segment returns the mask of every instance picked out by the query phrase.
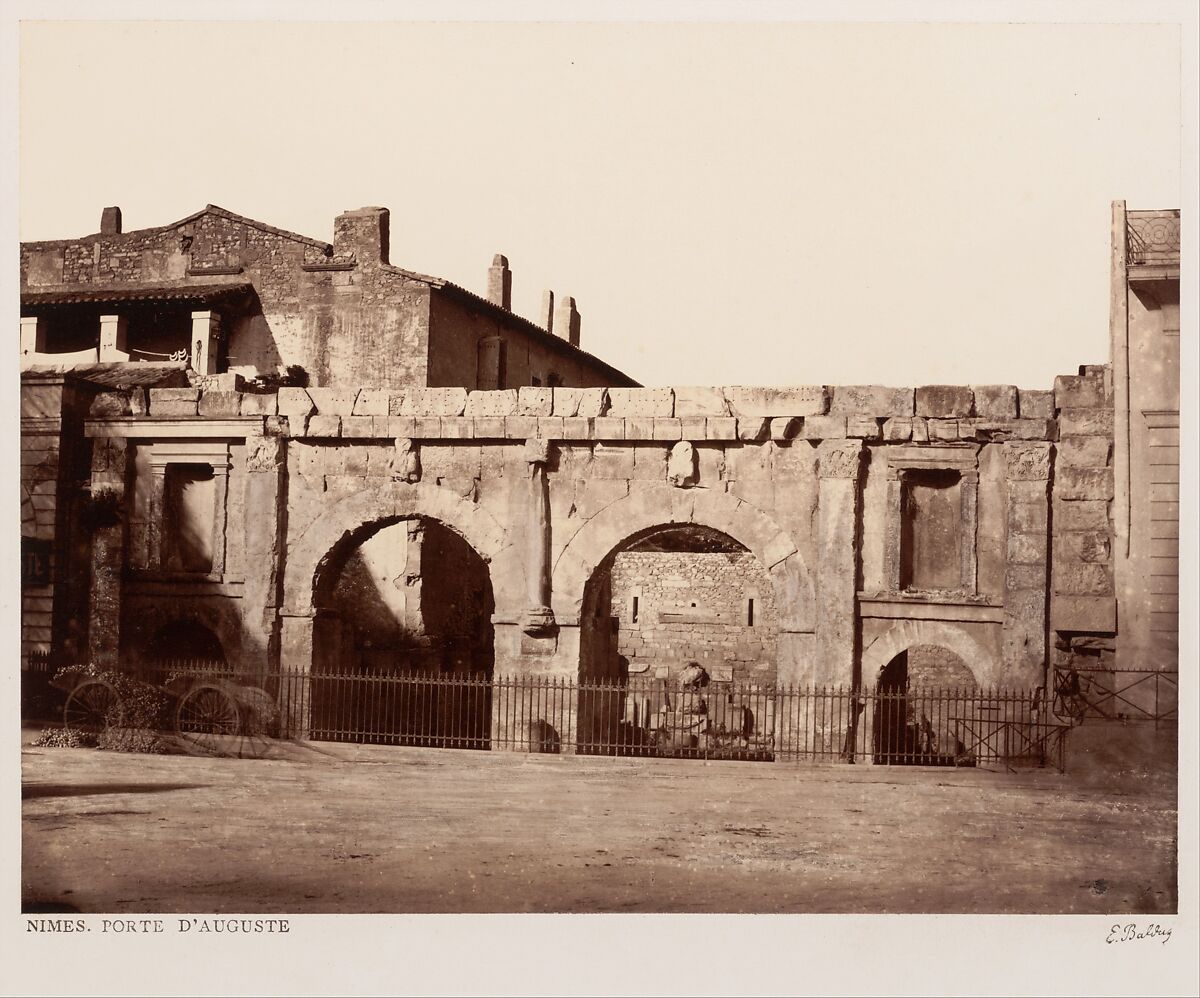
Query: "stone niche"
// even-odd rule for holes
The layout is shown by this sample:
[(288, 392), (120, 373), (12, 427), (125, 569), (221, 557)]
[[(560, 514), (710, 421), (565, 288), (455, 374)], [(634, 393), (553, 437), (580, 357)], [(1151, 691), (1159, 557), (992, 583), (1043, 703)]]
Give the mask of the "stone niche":
[(976, 542), (978, 491), (978, 445), (948, 447), (897, 447), (887, 454), (888, 499), (885, 538), (885, 582), (889, 591), (950, 592), (972, 594), (977, 591), (978, 560)]

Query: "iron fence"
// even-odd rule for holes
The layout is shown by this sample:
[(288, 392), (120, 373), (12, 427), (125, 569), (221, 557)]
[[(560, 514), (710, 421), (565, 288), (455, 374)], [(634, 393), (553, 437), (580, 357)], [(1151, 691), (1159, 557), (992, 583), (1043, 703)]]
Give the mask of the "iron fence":
[(1090, 719), (1097, 720), (1175, 722), (1178, 716), (1178, 672), (1141, 669), (1112, 668), (1055, 668), (1053, 712), (1057, 718), (1070, 725), (1080, 724)]
[(260, 754), (262, 740), (292, 739), (536, 753), (771, 762), (821, 761), (915, 766), (1050, 765), (1063, 769), (1065, 724), (1058, 723), (1037, 690), (884, 688), (861, 691), (845, 687), (760, 685), (716, 681), (681, 689), (650, 678), (611, 681), (552, 676), (413, 672), (404, 668), (366, 672), (332, 670), (244, 672), (217, 662), (175, 661), (132, 669), (130, 677), (165, 691), (170, 701), (163, 721), (192, 744), (212, 748), (237, 744), (237, 754)]

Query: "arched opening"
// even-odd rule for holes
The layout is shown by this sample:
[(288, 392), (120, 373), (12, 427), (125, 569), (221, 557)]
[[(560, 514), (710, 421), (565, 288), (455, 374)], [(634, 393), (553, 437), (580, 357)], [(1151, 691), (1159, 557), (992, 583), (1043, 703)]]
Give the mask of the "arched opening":
[(494, 601), (487, 564), (461, 536), (432, 517), (412, 516), (383, 519), (346, 535), (322, 563), (314, 591), (315, 614), (313, 644), (311, 737), (316, 739), (394, 744), (487, 748), (489, 743)]
[(973, 672), (956, 653), (942, 646), (918, 643), (894, 655), (880, 671), (875, 691), (873, 713), (873, 757), (877, 764), (906, 765), (966, 765), (957, 726), (978, 686)]
[(759, 751), (757, 739), (772, 726), (772, 701), (759, 689), (776, 679), (777, 610), (771, 578), (753, 553), (729, 535), (701, 524), (679, 523), (656, 526), (631, 535), (601, 560), (585, 584), (580, 620), (579, 752), (605, 754), (705, 755), (747, 759)]

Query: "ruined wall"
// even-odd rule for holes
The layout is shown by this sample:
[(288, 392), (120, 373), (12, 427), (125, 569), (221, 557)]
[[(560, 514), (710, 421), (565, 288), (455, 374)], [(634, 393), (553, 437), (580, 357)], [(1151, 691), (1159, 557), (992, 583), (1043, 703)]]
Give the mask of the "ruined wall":
[[(611, 556), (657, 527), (692, 523), (723, 532), (753, 553), (759, 616), (752, 637), (742, 628), (735, 641), (703, 621), (676, 621), (649, 640), (623, 625), (615, 650), (632, 661), (668, 656), (773, 662), (780, 683), (837, 683), (870, 682), (893, 656), (915, 646), (935, 645), (959, 656), (982, 685), (1036, 686), (1044, 681), (1050, 544), (1051, 456), (1058, 430), (1050, 394), (984, 389), (538, 389), (474, 392), (459, 388), (282, 389), (275, 395), (240, 393), (216, 381), (207, 388), (150, 390), (145, 436), (153, 439), (155, 420), (166, 416), (177, 435), (190, 416), (201, 439), (208, 418), (244, 435), (246, 453), (273, 439), (279, 453), (257, 464), (260, 476), (284, 475), (274, 497), (279, 534), (269, 559), (244, 558), (247, 593), (258, 571), (260, 593), (242, 615), (243, 632), (265, 656), (278, 626), (284, 662), (304, 662), (316, 643), (338, 647), (335, 637), (314, 638), (312, 583), (324, 558), (352, 532), (380, 520), (423, 516), (442, 523), (485, 560), (494, 596), (496, 670), (574, 676), (587, 656), (584, 593)], [(895, 487), (907, 467), (950, 467), (960, 475), (962, 585), (946, 591), (900, 591), (891, 584), (899, 529)], [(251, 514), (232, 509), (229, 530), (250, 540), (268, 509), (250, 502), (234, 458), (229, 491)], [(641, 553), (621, 554), (609, 606), (628, 622), (626, 574)], [(718, 575), (680, 564), (669, 575), (699, 592)], [(554, 619), (550, 629), (530, 629), (528, 613), (548, 598)], [(723, 593), (748, 590), (750, 576), (722, 582)], [(456, 607), (467, 597), (446, 591), (439, 602)], [(1063, 508), (1091, 500), (1059, 496)], [(458, 585), (458, 569), (442, 576), (446, 585)], [(271, 594), (271, 571), (282, 586)]]
[(1055, 404), (1059, 414), (1059, 438), (1055, 454), (1053, 496), (1053, 550), (1051, 625), (1055, 633), (1054, 665), (1079, 665), (1078, 654), (1089, 660), (1102, 652), (1103, 665), (1111, 665), (1117, 621), (1113, 566), (1113, 529), (1110, 510), (1114, 493), (1113, 470), (1113, 404), (1108, 368), (1088, 366), (1080, 375), (1056, 378)]
[(908, 649), (908, 680), (910, 689), (946, 690), (951, 689), (973, 689), (978, 685), (973, 674), (965, 662), (957, 655), (948, 649), (935, 645), (914, 645)]
[[(699, 662), (713, 678), (766, 683), (775, 680), (775, 602), (770, 581), (750, 552), (651, 552), (627, 551), (619, 553), (613, 562), (610, 613), (619, 619), (617, 653), (628, 658), (630, 675), (664, 666), (677, 669), (690, 659)], [(634, 597), (638, 600), (636, 621), (633, 606)], [(753, 600), (752, 617), (747, 600)]]

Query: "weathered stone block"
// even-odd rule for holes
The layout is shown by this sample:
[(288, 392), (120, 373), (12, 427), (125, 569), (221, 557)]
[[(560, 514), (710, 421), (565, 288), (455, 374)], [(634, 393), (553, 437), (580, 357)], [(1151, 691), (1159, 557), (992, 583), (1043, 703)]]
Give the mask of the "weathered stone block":
[(1061, 410), (1059, 418), (1059, 431), (1061, 437), (1072, 436), (1113, 436), (1113, 410), (1102, 408), (1088, 409), (1072, 408)]
[(682, 439), (682, 427), (681, 422), (678, 418), (659, 417), (652, 419), (652, 439), (660, 441), (678, 441)]
[(681, 439), (694, 441), (705, 440), (707, 431), (706, 426), (706, 417), (701, 416), (676, 417), (680, 425)]
[(708, 387), (690, 386), (674, 388), (675, 402), (675, 415), (680, 417), (689, 416), (707, 416), (722, 417), (729, 416), (731, 411), (721, 387)]
[(1106, 532), (1094, 531), (1081, 531), (1079, 532), (1064, 532), (1056, 536), (1055, 541), (1056, 557), (1066, 561), (1074, 561), (1092, 563), (1108, 563), (1111, 555), (1111, 540)]
[[(271, 436), (286, 437), (292, 434), (291, 420), (287, 417), (276, 414), (266, 416), (263, 421), (264, 435)], [(302, 435), (305, 427), (306, 417), (296, 417), (298, 428), (298, 435)]]
[(924, 417), (912, 417), (912, 441), (915, 443), (927, 443), (929, 439), (928, 420)]
[(930, 385), (916, 388), (914, 394), (915, 414), (935, 418), (950, 418), (969, 417), (974, 414), (974, 394), (970, 388), (964, 386)]
[(653, 443), (639, 443), (633, 447), (634, 459), (633, 478), (640, 480), (646, 480), (655, 481), (666, 478), (669, 447)]
[(1051, 448), (1048, 443), (1036, 442), (1006, 443), (1003, 448), (1007, 480), (1012, 481), (1040, 481), (1049, 478), (1050, 468)]
[(256, 415), (269, 416), (277, 415), (278, 397), (276, 393), (246, 393), (241, 395), (240, 406), (240, 415), (247, 416), (252, 416)]
[(1045, 534), (1025, 534), (1010, 531), (1007, 540), (1007, 555), (1009, 564), (1044, 564), (1047, 560), (1047, 539)]
[(1022, 418), (1035, 418), (1054, 419), (1055, 413), (1054, 392), (1046, 390), (1034, 390), (1020, 389), (1018, 393), (1019, 398), (1018, 415)]
[(160, 418), (185, 417), (193, 417), (197, 415), (197, 402), (163, 400), (165, 401), (156, 401), (151, 399), (151, 415)]
[(592, 418), (604, 415), (607, 411), (609, 404), (608, 390), (604, 388), (571, 388), (560, 387), (552, 389), (553, 401), (553, 415), (567, 417), (575, 417)]
[(128, 397), (130, 409), (130, 414), (134, 416), (144, 416), (149, 415), (149, 399), (145, 388), (141, 386), (135, 386), (128, 389), (126, 393)]
[(876, 386), (836, 386), (833, 390), (833, 396), (829, 411), (833, 414), (854, 414), (881, 417), (914, 415), (914, 391), (910, 388), (895, 388)]
[(1110, 633), (1116, 630), (1116, 601), (1114, 597), (1092, 596), (1070, 596), (1056, 595), (1051, 598), (1050, 611), (1051, 629), (1067, 632), (1081, 632)]
[(625, 436), (625, 421), (624, 417), (602, 416), (593, 419), (593, 428), (596, 438), (600, 440), (623, 440)]
[(353, 413), (354, 405), (359, 389), (344, 389), (321, 387), (313, 387), (306, 390), (308, 394), (320, 415), (329, 415), (348, 416)]
[(373, 428), (373, 435), (379, 439), (385, 439), (391, 437), (391, 421), (392, 417), (376, 415), (371, 417)]
[(309, 417), (305, 433), (306, 437), (339, 437), (341, 433), (341, 417), (336, 415), (322, 414), (315, 414)]
[(843, 414), (805, 416), (802, 432), (802, 437), (809, 440), (834, 439), (844, 439), (847, 435), (847, 417)]
[(409, 439), (416, 436), (416, 421), (414, 417), (406, 416), (390, 415), (388, 421), (388, 435), (394, 439)]
[(150, 389), (150, 402), (200, 402), (200, 389)]
[(1015, 419), (1018, 415), (1018, 389), (1012, 385), (984, 385), (973, 386), (975, 414), (980, 418), (1003, 419)]
[(1048, 521), (1048, 505), (1043, 495), (1042, 502), (1010, 502), (1008, 509), (1008, 521), (1010, 530), (1026, 533), (1046, 532)]
[(1005, 574), (1005, 588), (1009, 591), (1035, 589), (1041, 589), (1045, 587), (1047, 580), (1046, 565), (1042, 564), (1014, 564), (1007, 566)]
[(642, 417), (664, 416), (668, 417), (674, 415), (674, 396), (671, 388), (609, 388), (608, 393), (610, 402), (609, 415), (617, 417), (637, 416)]
[(389, 391), (389, 405), (388, 414), (391, 416), (397, 416), (402, 414), (407, 393), (404, 389), (396, 389), (394, 388)]
[(387, 416), (390, 412), (391, 391), (387, 389), (365, 388), (359, 390), (352, 409), (352, 414), (356, 416)]
[(1060, 467), (1066, 465), (1087, 468), (1103, 468), (1108, 466), (1112, 448), (1112, 440), (1103, 436), (1095, 436), (1077, 437), (1073, 436), (1064, 438), (1059, 442), (1057, 450), (1057, 462)]
[(518, 403), (517, 414), (521, 415), (544, 416), (550, 416), (553, 411), (553, 396), (551, 387), (529, 386), (521, 386), (518, 391)]
[(474, 424), (473, 436), (477, 439), (505, 439), (505, 421), (503, 417), (497, 416), (488, 417), (482, 416), (477, 416), (473, 418)]
[(707, 417), (705, 426), (706, 438), (710, 440), (733, 440), (738, 438), (738, 419), (731, 417), (727, 418), (713, 417)]
[(1103, 500), (1061, 501), (1061, 497), (1056, 495), (1057, 500), (1054, 505), (1054, 521), (1056, 534), (1062, 531), (1094, 530), (1109, 531), (1108, 502)]
[(1064, 500), (1109, 500), (1113, 498), (1113, 474), (1111, 468), (1095, 469), (1066, 466), (1058, 469), (1054, 486), (1055, 497)]
[(654, 417), (640, 416), (627, 416), (625, 420), (625, 438), (631, 440), (653, 440)]
[(200, 393), (198, 389), (188, 388), (150, 388), (149, 393), (150, 410), (152, 415), (171, 416), (195, 415)]
[(214, 391), (204, 391), (199, 399), (197, 411), (199, 416), (211, 418), (224, 418), (235, 417), (240, 414), (241, 394), (236, 392)]
[(441, 438), (446, 439), (473, 439), (474, 420), (463, 416), (456, 417), (440, 417)]
[(416, 387), (406, 389), (401, 411), (403, 415), (426, 416), (461, 416), (465, 411), (467, 399), (467, 392), (465, 388), (434, 388)]
[(629, 479), (633, 477), (634, 448), (630, 446), (615, 446), (597, 443), (593, 451), (593, 472), (596, 477), (608, 479)]
[(473, 391), (469, 392), (464, 414), (470, 417), (502, 417), (516, 414), (518, 403), (518, 391), (514, 389), (489, 391)]
[(942, 419), (928, 418), (928, 432), (930, 441), (955, 441), (959, 439), (959, 424), (957, 419)]
[(882, 439), (882, 434), (879, 418), (852, 415), (847, 417), (847, 437), (873, 441)]
[(798, 416), (806, 417), (826, 414), (829, 410), (828, 392), (824, 386), (760, 387), (733, 386), (723, 390), (732, 415), (751, 417)]
[(633, 456), (631, 448), (627, 454), (629, 465), (629, 475), (610, 475), (606, 474), (601, 477), (575, 481), (575, 502), (576, 514), (585, 519), (589, 519), (602, 509), (614, 502), (624, 498), (628, 495), (628, 479), (632, 474), (632, 464)]
[[(365, 478), (368, 472), (368, 454), (366, 448), (358, 446), (343, 447), (343, 474), (350, 476)], [(345, 435), (345, 426), (343, 422), (343, 435)]]
[(537, 436), (537, 417), (516, 415), (505, 417), (505, 436), (512, 439), (533, 438)]
[(415, 437), (419, 439), (441, 439), (441, 416), (423, 416), (419, 415), (415, 417)]
[(563, 421), (562, 437), (566, 440), (587, 440), (591, 438), (593, 433), (593, 419), (585, 417), (562, 417)]
[(770, 422), (769, 437), (776, 442), (783, 442), (795, 438), (801, 430), (803, 423), (803, 419), (799, 417), (771, 417)]
[(959, 420), (960, 436), (964, 439), (972, 439), (984, 442), (991, 441), (1020, 440), (1054, 440), (1056, 432), (1056, 424), (1054, 420), (1044, 419), (994, 419), (974, 418)]
[(912, 419), (908, 417), (892, 417), (885, 420), (883, 424), (882, 435), (883, 440), (887, 442), (903, 442), (911, 440), (913, 430)]
[(375, 432), (374, 421), (371, 416), (346, 416), (341, 418), (341, 437), (372, 438)]
[(1095, 563), (1056, 562), (1053, 568), (1053, 580), (1054, 592), (1067, 595), (1104, 596), (1113, 595), (1112, 570), (1110, 565)]
[(564, 424), (564, 417), (540, 416), (537, 419), (537, 437), (544, 439), (554, 440), (563, 438)]
[(231, 392), (242, 391), (244, 386), (244, 376), (235, 372), (226, 372), (221, 374), (205, 375), (190, 374), (191, 387), (204, 391), (220, 391)]
[(770, 428), (770, 417), (763, 417), (738, 416), (736, 420), (737, 426), (737, 435), (739, 440), (750, 442), (760, 442), (769, 438)]
[(1093, 408), (1105, 406), (1103, 377), (1060, 376), (1055, 378), (1054, 401), (1057, 408)]
[(291, 417), (293, 416), (304, 417), (310, 416), (316, 409), (306, 389), (291, 387), (282, 387), (277, 394), (277, 409), (279, 415)]
[(88, 411), (89, 416), (93, 418), (106, 418), (119, 417), (132, 414), (129, 396), (126, 392), (121, 391), (101, 392), (91, 402)]

